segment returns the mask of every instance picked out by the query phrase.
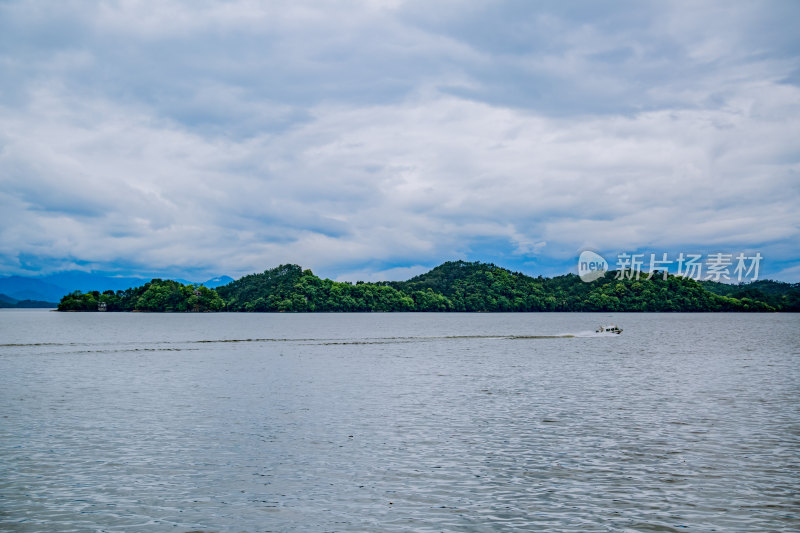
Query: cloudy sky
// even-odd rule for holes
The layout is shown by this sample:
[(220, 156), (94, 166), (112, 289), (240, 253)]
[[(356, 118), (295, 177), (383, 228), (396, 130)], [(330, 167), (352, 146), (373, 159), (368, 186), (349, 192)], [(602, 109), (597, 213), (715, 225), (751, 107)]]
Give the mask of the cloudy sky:
[(0, 1), (0, 275), (37, 275), (66, 269), (201, 280), (221, 273), (236, 276), (292, 262), (334, 279), (405, 279), (449, 259), (484, 260), (537, 276), (573, 272), (579, 251), (590, 248), (612, 259), (618, 252), (762, 253), (762, 276), (800, 282), (800, 1), (720, 2), (339, 1), (13, 1)]

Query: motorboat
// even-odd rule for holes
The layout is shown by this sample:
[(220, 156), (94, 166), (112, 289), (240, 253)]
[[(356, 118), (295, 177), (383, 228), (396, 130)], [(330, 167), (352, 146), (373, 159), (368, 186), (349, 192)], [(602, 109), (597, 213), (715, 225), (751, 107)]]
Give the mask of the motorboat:
[(602, 334), (622, 334), (622, 329), (615, 325), (611, 324), (612, 325), (602, 325), (596, 329), (595, 333)]

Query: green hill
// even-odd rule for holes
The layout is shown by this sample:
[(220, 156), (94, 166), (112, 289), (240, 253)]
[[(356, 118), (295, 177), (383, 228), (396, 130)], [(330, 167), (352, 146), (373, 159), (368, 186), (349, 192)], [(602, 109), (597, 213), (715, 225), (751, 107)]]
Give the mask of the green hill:
[(407, 295), (385, 285), (361, 283), (353, 284), (322, 279), (296, 265), (282, 265), (262, 273), (249, 275), (217, 289), (230, 311), (278, 311), (343, 312), (436, 310), (415, 301)]
[(800, 292), (798, 285), (767, 281), (735, 286), (696, 281), (683, 277), (657, 275), (648, 280), (646, 274), (639, 279), (616, 279), (616, 272), (610, 272), (594, 282), (586, 283), (573, 274), (549, 278), (533, 277), (488, 263), (453, 261), (438, 266), (426, 273), (401, 282), (353, 283), (322, 279), (297, 265), (284, 265), (240, 278), (214, 290), (170, 281), (154, 280), (144, 286), (127, 290), (84, 293), (76, 292), (64, 297), (59, 305), (60, 310), (97, 310), (100, 303), (109, 311), (205, 311), (209, 310), (283, 312), (456, 311), (467, 312), (595, 311), (611, 312), (644, 311), (674, 312), (723, 311), (797, 311)]
[(700, 284), (707, 290), (716, 294), (741, 299), (746, 298), (763, 302), (778, 310), (800, 312), (800, 283), (793, 284), (769, 280), (758, 280), (752, 282), (734, 285), (710, 281), (704, 281)]
[(695, 281), (687, 278), (670, 276), (665, 280), (660, 274), (649, 280), (644, 275), (639, 280), (615, 279), (617, 272), (608, 272), (606, 276), (591, 283), (584, 283), (577, 275), (569, 274), (552, 278), (532, 277), (490, 264), (457, 261), (444, 263), (431, 271), (404, 282), (395, 282), (388, 284), (400, 290), (428, 290), (447, 296), (453, 310), (460, 311), (716, 311), (772, 311), (778, 308), (751, 298), (738, 299), (708, 291)]
[(187, 285), (171, 280), (155, 279), (139, 287), (116, 291), (108, 290), (103, 292), (91, 291), (85, 293), (75, 291), (63, 297), (58, 305), (58, 311), (97, 311), (101, 309), (108, 311), (145, 311), (158, 312), (217, 311), (224, 310), (224, 303), (215, 290), (203, 286)]
[(322, 279), (296, 265), (283, 265), (260, 274), (253, 274), (217, 289), (230, 311), (452, 311), (475, 312), (572, 311), (772, 311), (783, 309), (746, 295), (736, 298), (706, 290), (700, 283), (687, 278), (654, 276), (650, 281), (644, 275), (640, 280), (615, 279), (615, 271), (592, 283), (585, 283), (572, 274), (552, 278), (532, 277), (487, 263), (456, 261), (443, 263), (426, 273), (402, 282), (357, 283), (353, 284)]

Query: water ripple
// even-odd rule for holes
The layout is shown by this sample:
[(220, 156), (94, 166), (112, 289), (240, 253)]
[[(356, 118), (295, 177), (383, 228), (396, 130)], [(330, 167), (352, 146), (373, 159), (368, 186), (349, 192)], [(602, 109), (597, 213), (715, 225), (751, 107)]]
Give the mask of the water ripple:
[[(26, 313), (19, 318), (43, 324), (3, 324), (4, 338), (13, 340), (0, 349), (0, 531), (391, 531), (797, 531), (800, 460), (800, 369), (796, 339), (797, 315), (629, 315), (609, 318), (625, 326), (625, 334), (610, 340), (561, 334), (597, 322), (597, 315), (502, 315), (460, 316), (376, 315), (265, 317), (226, 315), (195, 318), (207, 322), (194, 335), (184, 317), (111, 317)], [(103, 329), (95, 328), (96, 320), (118, 321)], [(14, 331), (41, 331), (24, 338)]]

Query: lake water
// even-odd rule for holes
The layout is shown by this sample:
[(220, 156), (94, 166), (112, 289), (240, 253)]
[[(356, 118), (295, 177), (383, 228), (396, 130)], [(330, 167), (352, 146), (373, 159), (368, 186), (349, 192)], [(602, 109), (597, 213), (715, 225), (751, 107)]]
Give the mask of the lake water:
[[(476, 531), (800, 531), (800, 314), (170, 314), (60, 313), (38, 310), (3, 310), (0, 317), (0, 531), (202, 531), (227, 532)], [(622, 336), (602, 337), (587, 333), (608, 321), (624, 327)]]

